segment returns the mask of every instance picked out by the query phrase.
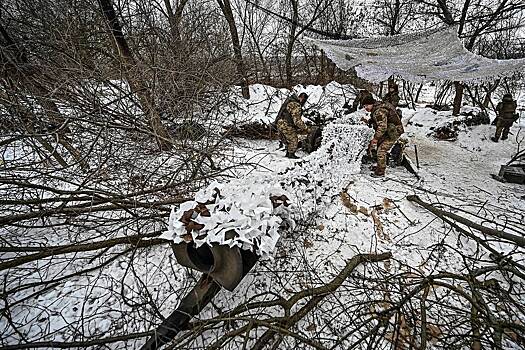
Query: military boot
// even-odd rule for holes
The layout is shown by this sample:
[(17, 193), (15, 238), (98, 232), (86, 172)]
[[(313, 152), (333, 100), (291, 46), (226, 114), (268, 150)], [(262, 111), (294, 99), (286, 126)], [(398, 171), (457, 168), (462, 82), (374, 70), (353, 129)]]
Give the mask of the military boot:
[(384, 177), (385, 175), (385, 169), (383, 168), (375, 167), (374, 172), (370, 175), (373, 177)]
[(496, 143), (498, 142), (498, 138), (497, 138), (493, 136), (492, 138), (491, 136), (491, 140)]
[(295, 153), (293, 153), (287, 152), (285, 156), (286, 157), (292, 159), (298, 159), (300, 158), (296, 156)]

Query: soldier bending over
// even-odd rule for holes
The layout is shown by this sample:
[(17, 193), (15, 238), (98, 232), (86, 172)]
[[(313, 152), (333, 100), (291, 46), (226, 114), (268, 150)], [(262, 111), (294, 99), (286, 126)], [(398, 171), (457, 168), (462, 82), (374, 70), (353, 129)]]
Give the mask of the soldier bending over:
[(403, 126), (395, 108), (389, 103), (377, 101), (371, 96), (364, 99), (363, 103), (366, 111), (371, 113), (371, 124), (375, 131), (374, 136), (369, 146), (369, 150), (377, 149), (377, 165), (374, 171), (374, 176), (384, 176), (385, 172), (388, 152), (404, 132)]
[(294, 94), (285, 101), (279, 111), (275, 123), (278, 130), (282, 135), (285, 140), (287, 148), (286, 157), (294, 159), (298, 158), (295, 154), (298, 147), (298, 133), (308, 133), (309, 129), (302, 120), (302, 108), (306, 102), (308, 96), (306, 93), (302, 93), (297, 96)]

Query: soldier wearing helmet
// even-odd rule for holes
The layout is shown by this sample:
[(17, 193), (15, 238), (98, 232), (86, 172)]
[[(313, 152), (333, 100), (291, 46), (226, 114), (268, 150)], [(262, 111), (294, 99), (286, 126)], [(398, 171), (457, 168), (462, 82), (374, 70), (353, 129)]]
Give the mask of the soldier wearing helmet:
[(493, 142), (498, 142), (501, 136), (501, 140), (507, 140), (510, 129), (514, 122), (518, 119), (518, 115), (516, 113), (517, 103), (513, 99), (511, 94), (505, 94), (503, 97), (501, 102), (496, 106), (497, 116), (496, 129), (495, 136), (491, 138)]

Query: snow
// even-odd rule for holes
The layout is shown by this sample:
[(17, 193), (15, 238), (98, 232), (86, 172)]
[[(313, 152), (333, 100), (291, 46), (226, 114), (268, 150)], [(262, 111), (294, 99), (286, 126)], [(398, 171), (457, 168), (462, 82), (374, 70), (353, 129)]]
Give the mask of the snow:
[[(484, 266), (490, 262), (486, 252), (480, 251), (475, 243), (447, 227), (433, 215), (407, 200), (407, 195), (416, 194), (426, 201), (437, 204), (475, 220), (481, 215), (499, 222), (500, 227), (523, 230), (525, 203), (523, 186), (495, 181), (490, 176), (513, 155), (524, 138), (523, 124), (513, 126), (509, 140), (497, 143), (490, 141), (495, 127), (488, 125), (462, 127), (456, 142), (440, 141), (429, 135), (434, 127), (458, 118), (447, 112), (437, 112), (419, 105), (416, 110), (402, 109), (409, 143), (407, 153), (415, 161), (414, 145), (417, 145), (420, 167), (419, 180), (401, 167), (389, 167), (385, 179), (372, 178), (367, 166), (359, 162), (373, 131), (359, 121), (366, 114), (363, 110), (342, 116), (342, 104), (354, 97), (354, 87), (332, 83), (326, 86), (296, 86), (294, 90), (311, 94), (306, 108), (315, 108), (337, 119), (324, 129), (323, 144), (318, 151), (309, 155), (299, 152), (302, 159), (296, 161), (284, 158), (277, 141), (237, 140), (233, 152), (236, 167), (229, 174), (233, 179), (210, 184), (195, 194), (195, 199), (173, 209), (165, 237), (179, 242), (184, 231), (178, 221), (184, 212), (204, 202), (212, 216), (193, 218), (206, 226), (206, 235), (193, 234), (192, 238), (199, 244), (218, 243), (253, 249), (267, 259), (262, 259), (233, 293), (221, 292), (198, 317), (204, 320), (218, 315), (218, 310), (229, 310), (247, 301), (269, 298), (267, 291), (286, 297), (297, 291), (321, 285), (337, 274), (350, 258), (359, 253), (392, 252), (393, 258), (389, 266), (359, 268), (344, 291), (330, 295), (317, 311), (300, 322), (296, 328), (331, 346), (359, 319), (364, 301), (383, 300), (385, 286), (390, 288), (394, 299), (402, 295), (393, 284), (382, 284), (399, 275), (427, 276), (437, 272), (463, 273), (468, 269)], [(159, 322), (158, 316), (148, 305), (153, 301), (164, 316), (168, 315), (195, 280), (195, 274), (178, 266), (169, 245), (164, 245), (143, 250), (131, 250), (119, 257), (118, 249), (111, 249), (102, 256), (92, 255), (74, 259), (72, 255), (48, 259), (0, 274), (6, 278), (5, 289), (10, 290), (22, 283), (42, 281), (42, 270), (50, 280), (97, 265), (112, 256), (116, 259), (106, 266), (53, 285), (48, 290), (29, 288), (8, 295), (9, 303), (29, 298), (9, 308), (11, 318), (25, 337), (35, 339), (73, 341), (92, 335), (107, 336), (153, 329)], [(271, 122), (289, 91), (260, 85), (251, 86), (252, 99), (246, 101), (234, 94), (223, 111), (227, 122), (254, 121)], [(58, 232), (35, 228), (35, 237), (19, 237), (20, 242), (45, 245), (67, 243), (70, 238)], [(14, 344), (23, 341), (3, 317), (0, 321), (0, 333), (7, 343)], [(467, 302), (446, 296), (437, 287), (430, 298), (455, 307), (466, 309)], [(524, 259), (523, 249), (517, 249), (510, 244), (494, 243), (498, 251), (509, 253), (516, 262)], [(435, 322), (453, 317), (432, 304), (429, 308), (429, 320)], [(208, 331), (197, 341), (207, 346), (224, 333), (224, 328)], [(283, 194), (289, 198), (290, 206), (273, 208), (269, 196)], [(140, 348), (141, 340), (109, 344), (112, 349)], [(356, 342), (358, 337), (353, 335), (337, 346), (342, 349)], [(224, 236), (225, 229), (235, 229), (238, 235), (233, 240)], [(478, 262), (465, 263), (464, 256), (476, 258)], [(239, 343), (233, 342), (224, 348), (239, 349)], [(525, 315), (517, 312), (514, 316), (525, 323)], [(363, 211), (348, 208), (348, 200)], [(375, 273), (384, 280), (366, 279)], [(374, 214), (382, 224), (382, 232), (378, 229)], [(86, 232), (87, 237), (97, 237), (98, 232)], [(280, 348), (292, 348), (293, 344), (284, 342)], [(516, 285), (516, 293), (525, 293), (520, 285)], [(213, 199), (216, 187), (221, 195)], [(312, 332), (310, 324), (316, 324), (318, 328)], [(16, 236), (14, 230), (4, 237)], [(474, 110), (466, 106), (464, 112)]]
[[(271, 257), (274, 253), (282, 220), (288, 220), (291, 211), (299, 209), (303, 218), (316, 209), (316, 215), (322, 215), (318, 207), (331, 208), (326, 200), (338, 195), (343, 184), (359, 182), (353, 176), (361, 171), (360, 159), (372, 135), (371, 129), (357, 123), (366, 115), (362, 110), (342, 117), (340, 111), (349, 93), (347, 88), (334, 82), (325, 87), (315, 86), (296, 86), (294, 92), (307, 92), (310, 97), (308, 102), (322, 113), (337, 118), (323, 130), (323, 143), (320, 149), (288, 169), (274, 168), (272, 173), (262, 176), (258, 173), (250, 173), (226, 184), (214, 183), (196, 195), (196, 202), (188, 202), (178, 208), (174, 208), (169, 221), (169, 231), (163, 238), (174, 239), (175, 243), (182, 243), (187, 232), (180, 220), (185, 211), (196, 206), (197, 202), (204, 203), (212, 199), (214, 203), (207, 205), (212, 217), (206, 218), (198, 215), (194, 218), (197, 223), (204, 224), (204, 229), (192, 232), (192, 238), (198, 246), (202, 244), (226, 244), (256, 251), (261, 257)], [(403, 109), (404, 125), (413, 125), (406, 133), (411, 143), (420, 147), (419, 158), (422, 165), (446, 164), (454, 152), (454, 169), (444, 169), (440, 167), (436, 170), (426, 169), (422, 171), (423, 182), (433, 176), (431, 187), (443, 180), (443, 174), (449, 174), (445, 180), (451, 185), (451, 175), (455, 173), (461, 183), (472, 176), (472, 169), (477, 167), (483, 184), (490, 178), (490, 173), (496, 173), (504, 155), (510, 158), (509, 147), (493, 144), (489, 141), (490, 126), (479, 126), (471, 130), (463, 130), (457, 144), (452, 144), (444, 150), (436, 146), (440, 143), (429, 138), (433, 129), (453, 122), (462, 120), (463, 116), (452, 116), (450, 111), (440, 112), (427, 108), (418, 108), (417, 110)], [(290, 208), (285, 211), (272, 209), (269, 196), (283, 194), (292, 201)], [(255, 85), (251, 90), (252, 96), (247, 105), (264, 100), (263, 96), (268, 96), (268, 89)], [(283, 94), (278, 102), (271, 97), (265, 110), (277, 110), (287, 95)], [(366, 192), (363, 201), (368, 204), (382, 202), (381, 198)], [(264, 121), (260, 114), (264, 111), (260, 108), (251, 111), (253, 120)], [(500, 159), (491, 163), (491, 168), (487, 168), (487, 158), (491, 155), (500, 155)], [(463, 106), (461, 113), (479, 112), (478, 108)], [(458, 162), (465, 150), (472, 153), (468, 155), (469, 161)], [(235, 231), (235, 237), (230, 239), (225, 238), (227, 230)], [(350, 198), (360, 198), (362, 194), (352, 191)], [(218, 189), (220, 194), (215, 200), (212, 195), (214, 189)], [(259, 164), (271, 169), (272, 162)], [(475, 186), (477, 192), (483, 187)], [(268, 215), (261, 218), (261, 212)], [(412, 147), (407, 153), (412, 154)]]
[[(325, 145), (335, 144), (342, 147), (331, 160), (327, 156), (325, 148), (296, 162), (281, 158), (283, 153), (277, 151), (277, 143), (268, 141), (245, 142), (239, 151), (246, 152), (246, 157), (252, 159), (259, 156), (264, 168), (251, 172), (249, 176), (272, 177), (277, 173), (284, 174), (290, 180), (284, 186), (293, 196), (296, 206), (300, 208), (296, 213), (308, 226), (282, 235), (274, 259), (268, 266), (263, 260), (232, 295), (218, 303), (221, 307), (231, 308), (240, 303), (229, 304), (247, 293), (254, 295), (268, 290), (268, 285), (283, 291), (296, 290), (309, 283), (320, 285), (342, 268), (348, 259), (358, 253), (391, 251), (393, 255), (391, 273), (430, 275), (437, 272), (463, 273), (466, 267), (463, 255), (485, 261), (491, 260), (471, 241), (446, 228), (441, 221), (424, 209), (413, 204), (405, 198), (410, 194), (417, 194), (427, 202), (438, 203), (451, 211), (466, 210), (460, 214), (477, 221), (476, 212), (492, 218), (501, 218), (499, 229), (506, 227), (503, 220), (512, 216), (519, 222), (524, 223), (525, 192), (522, 186), (494, 181), (490, 176), (515, 153), (518, 143), (523, 141), (523, 133), (516, 124), (512, 129), (512, 136), (507, 142), (493, 143), (489, 138), (494, 134), (494, 126), (486, 125), (460, 128), (457, 142), (440, 141), (428, 136), (434, 127), (458, 119), (449, 112), (438, 112), (419, 106), (415, 111), (403, 108), (403, 116), (412, 122), (406, 129), (410, 144), (407, 152), (414, 159), (413, 145), (417, 145), (421, 169), (421, 180), (417, 180), (403, 168), (388, 168), (386, 179), (370, 178), (366, 167), (347, 160), (355, 160), (354, 155), (346, 156), (344, 146), (359, 149), (361, 142), (352, 143), (352, 130), (366, 127), (353, 125), (364, 115), (363, 110), (342, 118), (325, 129)], [(335, 325), (343, 333), (345, 323), (352, 324), (352, 316), (343, 317), (344, 307), (336, 307), (340, 302), (349, 310), (357, 296), (344, 295), (327, 303), (313, 319), (303, 321), (299, 327), (302, 331), (312, 322)], [(366, 208), (368, 213), (376, 208), (385, 233), (380, 235), (370, 215), (351, 212), (342, 203), (339, 195), (343, 189), (357, 206)], [(510, 244), (494, 243), (498, 251), (509, 254), (517, 261), (524, 259), (523, 251)], [(470, 307), (464, 300), (455, 299), (448, 301), (456, 308), (463, 309)], [(283, 270), (282, 279), (269, 277), (265, 271), (274, 269)], [(315, 336), (322, 337), (329, 344), (335, 333), (318, 331)], [(455, 316), (438, 312), (432, 322)], [(435, 299), (448, 300), (448, 296), (436, 289)], [(352, 337), (339, 348), (346, 348), (358, 339)], [(466, 106), (461, 112), (468, 112), (476, 109)], [(293, 273), (297, 270), (308, 269), (307, 273)], [(511, 343), (506, 343), (505, 348), (517, 348)], [(370, 284), (371, 294), (375, 293), (374, 284)], [(524, 314), (513, 315), (523, 321)], [(290, 190), (290, 182), (296, 185)], [(261, 148), (268, 151), (257, 153)], [(326, 139), (335, 138), (332, 143)], [(449, 331), (459, 332), (460, 328)], [(480, 262), (480, 266), (490, 263)]]
[(239, 88), (232, 89), (231, 94), (231, 99), (221, 106), (221, 110), (224, 116), (226, 124), (234, 124), (250, 122), (273, 123), (275, 119), (283, 101), (292, 93), (298, 94), (302, 92), (307, 92), (309, 97), (304, 107), (305, 111), (314, 108), (325, 115), (339, 114), (345, 101), (353, 101), (357, 91), (352, 85), (343, 85), (336, 82), (332, 82), (325, 86), (318, 86), (310, 85), (306, 86), (300, 85), (295, 86), (291, 91), (284, 88), (279, 89), (264, 85), (256, 84), (250, 86), (250, 99), (248, 100), (241, 97)]

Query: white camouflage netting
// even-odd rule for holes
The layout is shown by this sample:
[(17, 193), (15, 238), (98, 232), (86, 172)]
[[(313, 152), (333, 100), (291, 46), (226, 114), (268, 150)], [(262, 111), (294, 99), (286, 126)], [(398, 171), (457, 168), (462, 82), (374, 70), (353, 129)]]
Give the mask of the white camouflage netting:
[[(320, 149), (306, 157), (282, 174), (271, 174), (267, 177), (249, 176), (222, 184), (215, 182), (197, 193), (194, 201), (189, 201), (173, 208), (168, 225), (168, 230), (160, 238), (171, 239), (176, 243), (184, 242), (189, 236), (184, 224), (180, 220), (184, 212), (193, 208), (200, 203), (206, 203), (211, 216), (204, 216), (193, 212), (192, 221), (204, 225), (203, 229), (191, 231), (191, 238), (197, 246), (214, 244), (236, 246), (246, 250), (252, 250), (262, 257), (272, 257), (280, 237), (281, 225), (286, 221), (288, 227), (295, 228), (295, 218), (307, 215), (316, 210), (325, 201), (331, 202), (333, 197), (339, 194), (341, 184), (348, 182), (353, 174), (359, 173), (361, 166), (360, 159), (373, 133), (371, 128), (361, 125), (350, 125), (354, 120), (349, 116), (326, 126), (323, 132), (323, 140)], [(285, 195), (289, 200), (290, 205), (273, 208), (270, 197)], [(228, 236), (228, 232), (234, 232), (234, 236)], [(219, 194), (214, 196), (217, 188)]]
[(378, 82), (386, 80), (392, 75), (401, 77), (406, 80), (418, 82), (442, 80), (469, 82), (492, 80), (502, 77), (511, 76), (525, 69), (525, 59), (513, 59), (505, 60), (489, 59), (467, 51), (458, 37), (457, 32), (457, 25), (443, 29), (425, 31), (415, 34), (406, 34), (387, 37), (347, 40), (322, 40), (307, 38), (313, 44), (324, 51), (328, 57), (341, 69), (347, 70), (355, 66), (358, 76), (373, 82)]
[[(196, 223), (204, 225), (203, 229), (191, 231), (191, 236), (197, 247), (206, 244), (211, 246), (215, 244), (222, 245), (236, 246), (242, 249), (254, 251), (261, 256), (271, 256), (280, 237), (278, 230), (284, 219), (288, 217), (289, 211), (283, 204), (274, 209), (270, 197), (274, 195), (279, 196), (288, 194), (281, 187), (268, 181), (257, 179), (246, 179), (245, 181), (235, 180), (226, 184), (213, 183), (206, 188), (198, 192), (194, 201), (188, 201), (173, 209), (169, 220), (168, 231), (160, 238), (173, 239), (176, 244), (188, 241), (183, 238), (187, 233), (185, 226), (180, 220), (185, 211), (192, 209), (199, 203), (213, 202), (206, 205), (210, 213), (209, 217), (194, 213), (192, 219)], [(227, 236), (229, 232), (235, 232), (232, 237)], [(220, 194), (214, 197), (215, 190)]]

